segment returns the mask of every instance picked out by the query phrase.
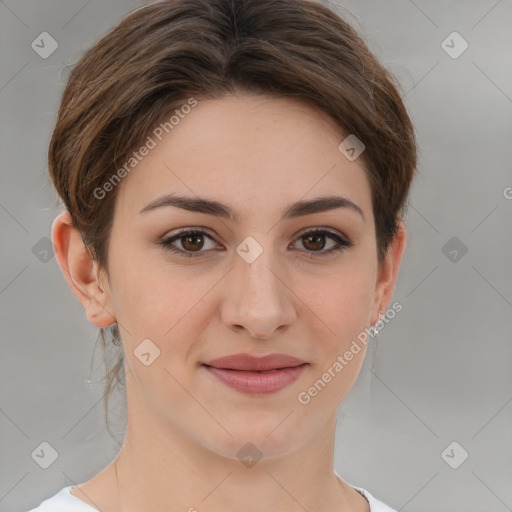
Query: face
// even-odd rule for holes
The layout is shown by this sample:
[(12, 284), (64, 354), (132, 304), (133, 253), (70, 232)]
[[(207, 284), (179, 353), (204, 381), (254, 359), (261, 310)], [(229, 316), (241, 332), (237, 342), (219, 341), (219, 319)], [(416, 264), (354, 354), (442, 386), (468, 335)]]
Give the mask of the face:
[[(109, 281), (102, 284), (121, 333), (129, 375), (127, 379), (128, 411), (136, 421), (157, 423), (214, 452), (234, 458), (241, 447), (250, 441), (269, 457), (289, 453), (314, 438), (352, 388), (363, 362), (366, 345), (353, 342), (386, 309), (384, 287), (379, 273), (370, 186), (360, 159), (349, 161), (337, 147), (345, 137), (328, 117), (292, 100), (240, 95), (201, 101), (159, 142), (119, 184), (109, 250)], [(216, 359), (237, 354), (258, 357), (279, 354), (297, 359), (267, 359), (268, 369), (287, 368), (271, 372), (262, 370), (254, 360), (241, 358), (215, 363)], [(185, 197), (181, 203), (161, 204), (165, 195)], [(336, 196), (344, 199), (321, 204), (317, 199)], [(207, 208), (198, 198), (219, 203)]]

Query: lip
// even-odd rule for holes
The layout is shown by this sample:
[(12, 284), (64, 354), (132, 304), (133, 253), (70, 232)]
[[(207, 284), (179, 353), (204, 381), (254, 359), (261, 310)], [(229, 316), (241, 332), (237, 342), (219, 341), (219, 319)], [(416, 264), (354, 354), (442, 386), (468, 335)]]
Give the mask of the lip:
[(264, 371), (285, 368), (295, 367), (305, 363), (305, 361), (289, 355), (276, 353), (263, 356), (256, 356), (245, 353), (239, 353), (219, 358), (203, 363), (209, 366), (222, 369), (240, 370), (249, 371)]
[(276, 392), (291, 384), (298, 378), (308, 365), (306, 361), (284, 354), (272, 354), (260, 357), (242, 353), (219, 358), (203, 364), (206, 370), (226, 385), (238, 391), (249, 394), (264, 394)]

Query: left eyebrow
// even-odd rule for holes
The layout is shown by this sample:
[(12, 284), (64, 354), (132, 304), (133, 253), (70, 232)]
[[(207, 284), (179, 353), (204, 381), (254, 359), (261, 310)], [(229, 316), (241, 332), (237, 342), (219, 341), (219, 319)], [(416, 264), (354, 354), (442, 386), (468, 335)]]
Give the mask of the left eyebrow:
[[(162, 207), (171, 206), (187, 210), (216, 216), (226, 218), (235, 222), (239, 222), (240, 216), (229, 206), (214, 200), (204, 198), (181, 196), (173, 194), (167, 194), (153, 200), (141, 209), (139, 213), (143, 213), (149, 211)], [(301, 200), (287, 206), (282, 213), (282, 219), (290, 219), (340, 208), (347, 208), (358, 213), (365, 220), (363, 210), (356, 204), (347, 198), (340, 196), (323, 196), (310, 200)]]

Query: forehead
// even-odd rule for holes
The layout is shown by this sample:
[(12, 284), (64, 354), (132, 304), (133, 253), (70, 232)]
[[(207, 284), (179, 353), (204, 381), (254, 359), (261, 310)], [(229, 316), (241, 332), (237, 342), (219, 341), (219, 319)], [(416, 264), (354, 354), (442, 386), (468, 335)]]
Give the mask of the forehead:
[(116, 209), (129, 215), (135, 215), (148, 203), (163, 194), (170, 193), (211, 198), (230, 205), (237, 211), (268, 211), (296, 200), (335, 193), (346, 196), (366, 211), (371, 210), (371, 195), (369, 182), (361, 160), (349, 161), (337, 147), (346, 136), (330, 117), (301, 102), (286, 98), (272, 98), (261, 96), (238, 95), (212, 100), (198, 100), (196, 106), (175, 119), (172, 126), (150, 134), (152, 149), (144, 156), (121, 182)]

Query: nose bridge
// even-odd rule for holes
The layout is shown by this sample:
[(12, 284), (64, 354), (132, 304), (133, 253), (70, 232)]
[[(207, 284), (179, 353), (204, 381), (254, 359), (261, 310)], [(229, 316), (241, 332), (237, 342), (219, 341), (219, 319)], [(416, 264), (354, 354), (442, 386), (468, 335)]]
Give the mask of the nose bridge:
[(236, 250), (237, 254), (241, 261), (236, 261), (237, 273), (240, 277), (240, 282), (245, 283), (245, 287), (256, 300), (261, 299), (268, 303), (281, 299), (282, 292), (281, 288), (282, 284), (278, 276), (280, 265), (272, 243), (271, 236), (258, 234), (260, 235), (249, 236), (240, 243)]
[(295, 316), (295, 310), (293, 302), (293, 295), (286, 284), (285, 267), (279, 263), (279, 256), (275, 252), (270, 235), (255, 235), (247, 237), (237, 246), (233, 264), (234, 268), (230, 275), (230, 284), (227, 291), (229, 296), (225, 299), (223, 315), (224, 322), (232, 325), (241, 325), (250, 331), (254, 337), (268, 337), (273, 331), (281, 326), (290, 324)]

